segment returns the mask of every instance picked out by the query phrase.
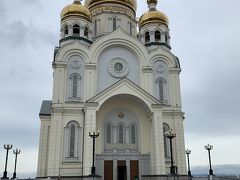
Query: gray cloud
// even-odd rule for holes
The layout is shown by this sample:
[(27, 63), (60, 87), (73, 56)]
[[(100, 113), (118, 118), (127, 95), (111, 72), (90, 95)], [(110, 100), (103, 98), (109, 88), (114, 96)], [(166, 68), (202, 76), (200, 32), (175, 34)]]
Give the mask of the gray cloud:
[(27, 25), (26, 25), (21, 21), (16, 21), (6, 25), (5, 26), (3, 29), (2, 36), (2, 38), (1, 38), (4, 43), (11, 47), (23, 47), (27, 45), (34, 46), (39, 46), (43, 44), (55, 44), (56, 40), (56, 34), (55, 36), (53, 32), (47, 30), (35, 28), (33, 24)]

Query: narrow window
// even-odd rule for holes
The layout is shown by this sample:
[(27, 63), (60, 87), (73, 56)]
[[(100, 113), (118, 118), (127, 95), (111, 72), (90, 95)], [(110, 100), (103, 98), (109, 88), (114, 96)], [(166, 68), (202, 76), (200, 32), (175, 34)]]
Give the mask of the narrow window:
[(150, 34), (151, 33), (147, 32), (145, 34), (145, 43), (149, 43), (150, 41)]
[(75, 127), (73, 124), (70, 128), (70, 140), (69, 153), (69, 157), (74, 157), (75, 142)]
[(119, 143), (122, 144), (123, 144), (123, 143), (124, 139), (123, 141), (124, 137), (123, 130), (123, 125), (119, 125)]
[(75, 36), (79, 36), (80, 34), (80, 26), (78, 25), (74, 25), (73, 28), (73, 35)]
[(77, 97), (78, 85), (78, 76), (79, 75), (75, 74), (73, 76), (73, 82), (72, 86), (73, 84), (72, 91), (72, 97)]
[(107, 125), (107, 143), (111, 143), (111, 125)]
[(134, 144), (136, 143), (136, 126), (135, 125), (131, 125), (131, 143)]
[(64, 36), (67, 36), (68, 34), (68, 26), (67, 24), (64, 28)]
[(161, 78), (158, 78), (156, 81), (157, 85), (158, 83), (158, 88), (159, 92), (158, 90), (159, 95), (159, 99), (162, 103), (164, 100), (164, 87), (167, 83), (165, 79)]
[(155, 41), (158, 42), (161, 40), (161, 36), (160, 31), (156, 31), (155, 34)]
[(95, 20), (94, 23), (94, 34), (96, 37), (97, 33), (97, 20)]
[(88, 38), (88, 27), (85, 27), (84, 32), (84, 37)]
[(129, 34), (132, 35), (132, 23), (129, 23)]
[(113, 31), (116, 30), (117, 26), (117, 20), (115, 16), (113, 19)]

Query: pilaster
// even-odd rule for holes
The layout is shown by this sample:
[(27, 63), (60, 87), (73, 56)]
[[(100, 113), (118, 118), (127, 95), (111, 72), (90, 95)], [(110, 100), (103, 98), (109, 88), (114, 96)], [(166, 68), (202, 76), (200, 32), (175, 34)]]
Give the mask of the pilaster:
[(53, 107), (53, 110), (51, 122), (51, 127), (49, 143), (48, 163), (48, 171), (47, 176), (57, 176), (59, 175), (60, 165), (62, 158), (61, 150), (62, 128), (63, 130), (62, 124), (63, 120), (62, 115), (62, 109), (60, 104), (59, 103), (59, 107)]
[(152, 137), (154, 138), (153, 143), (154, 143), (152, 152), (151, 151), (151, 156), (155, 157), (154, 158), (154, 161), (152, 157), (151, 159), (152, 163), (152, 174), (158, 175), (162, 175), (166, 174), (165, 164), (164, 149), (164, 145), (163, 147), (164, 142), (163, 135), (163, 125), (162, 114), (162, 110), (158, 108), (153, 109), (152, 122)]
[(148, 93), (153, 94), (153, 67), (148, 66), (144, 66), (143, 68), (142, 66), (143, 78), (143, 83), (142, 85), (143, 89), (147, 91)]
[(85, 65), (86, 70), (85, 79), (86, 79), (85, 82), (85, 86), (84, 84), (85, 90), (85, 98), (84, 98), (85, 100), (89, 99), (95, 95), (96, 90), (95, 83), (96, 85), (95, 80), (96, 80), (95, 78), (96, 64), (90, 63)]
[[(84, 166), (83, 171), (84, 175), (88, 175), (91, 174), (92, 160), (92, 150), (93, 144), (92, 140), (89, 136), (89, 132), (96, 132), (96, 111), (94, 107), (86, 107), (85, 112), (85, 127), (84, 146), (84, 155), (83, 162)], [(98, 137), (98, 138), (102, 139), (99, 137)]]

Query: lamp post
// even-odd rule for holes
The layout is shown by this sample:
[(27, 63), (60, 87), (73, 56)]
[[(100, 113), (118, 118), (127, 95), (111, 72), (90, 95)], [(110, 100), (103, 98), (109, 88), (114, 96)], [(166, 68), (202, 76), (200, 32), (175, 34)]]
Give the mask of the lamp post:
[(188, 168), (188, 176), (192, 176), (191, 173), (190, 166), (189, 155), (191, 154), (191, 150), (187, 149), (186, 148), (186, 152), (185, 150), (187, 156)]
[(213, 172), (211, 162), (211, 156), (210, 152), (213, 148), (213, 145), (208, 144), (203, 147), (208, 151), (209, 161), (209, 165), (210, 167), (209, 172), (210, 178), (213, 174)]
[(166, 137), (169, 138), (170, 142), (170, 146), (171, 160), (170, 174), (176, 174), (176, 168), (173, 164), (173, 152), (172, 143), (172, 139), (176, 137), (176, 134), (172, 132), (172, 129), (169, 130), (169, 131), (165, 133)]
[(13, 149), (13, 153), (15, 154), (15, 160), (14, 171), (12, 179), (15, 179), (16, 177), (16, 171), (17, 163), (17, 159), (18, 153), (19, 155), (21, 151), (18, 149), (14, 150)]
[(89, 176), (96, 176), (96, 172), (95, 171), (96, 169), (94, 161), (95, 160), (94, 155), (95, 157), (95, 140), (99, 135), (99, 131), (96, 133), (94, 132), (90, 133), (89, 131), (89, 138), (90, 136), (93, 140), (93, 149), (92, 160), (91, 175)]
[(6, 149), (6, 157), (5, 166), (5, 170), (3, 174), (3, 177), (0, 179), (8, 179), (7, 174), (7, 170), (8, 156), (9, 150), (13, 148), (12, 147), (13, 145), (8, 144), (4, 144), (4, 149)]

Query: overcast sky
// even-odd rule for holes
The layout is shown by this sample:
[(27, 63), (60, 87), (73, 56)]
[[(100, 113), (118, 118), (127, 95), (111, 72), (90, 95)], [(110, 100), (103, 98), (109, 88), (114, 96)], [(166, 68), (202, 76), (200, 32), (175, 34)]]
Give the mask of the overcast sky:
[[(240, 0), (159, 0), (158, 8), (168, 16), (170, 21), (170, 27), (172, 51), (180, 60), (182, 69), (181, 78), (182, 103), (185, 114), (185, 135), (186, 147), (192, 150), (191, 159), (192, 166), (207, 165), (208, 161), (207, 153), (203, 146), (208, 143), (213, 144), (212, 158), (213, 164), (240, 164), (240, 94), (240, 23)], [(44, 0), (1, 0), (0, 7), (0, 59), (1, 65), (0, 80), (0, 173), (4, 170), (5, 152), (2, 144), (11, 143), (23, 151), (19, 156), (19, 162), (18, 166), (19, 172), (36, 172), (40, 121), (38, 115), (42, 99), (51, 99), (52, 91), (52, 64), (54, 47), (58, 45), (59, 35), (59, 18), (61, 9), (73, 0), (48, 1)], [(138, 17), (148, 9), (145, 0), (138, 0)], [(13, 155), (11, 151), (9, 158), (8, 170), (10, 174), (13, 170)]]

